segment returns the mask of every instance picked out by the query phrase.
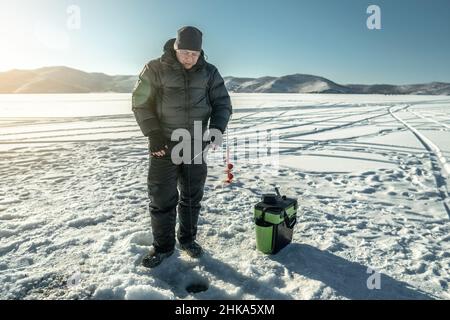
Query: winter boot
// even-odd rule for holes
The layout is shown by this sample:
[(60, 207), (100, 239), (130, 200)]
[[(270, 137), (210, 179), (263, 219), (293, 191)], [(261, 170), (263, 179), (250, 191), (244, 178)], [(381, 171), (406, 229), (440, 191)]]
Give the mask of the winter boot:
[(181, 250), (186, 252), (189, 256), (193, 258), (197, 258), (201, 256), (203, 254), (203, 250), (201, 246), (197, 243), (194, 240), (193, 242), (185, 244), (180, 244), (180, 246)]
[(144, 258), (142, 262), (142, 265), (147, 268), (153, 268), (161, 264), (164, 259), (170, 256), (174, 253), (174, 250), (167, 252), (157, 252), (154, 247), (152, 247), (149, 252)]

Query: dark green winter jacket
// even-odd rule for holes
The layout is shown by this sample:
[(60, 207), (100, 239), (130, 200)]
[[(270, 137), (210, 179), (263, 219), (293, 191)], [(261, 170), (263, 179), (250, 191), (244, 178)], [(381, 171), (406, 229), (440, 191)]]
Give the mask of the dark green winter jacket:
[(164, 54), (158, 59), (153, 60), (146, 64), (133, 91), (132, 100), (132, 109), (143, 134), (147, 137), (151, 131), (161, 129), (169, 140), (173, 130), (180, 128), (189, 130), (193, 138), (194, 130), (194, 121), (201, 121), (203, 132), (208, 128), (208, 120), (210, 121), (209, 126), (217, 128), (223, 132), (226, 128), (232, 112), (231, 101), (223, 79), (216, 67), (205, 60), (203, 49), (196, 65), (189, 70), (184, 69), (183, 65), (178, 62), (173, 45), (176, 39), (171, 39), (164, 45)]

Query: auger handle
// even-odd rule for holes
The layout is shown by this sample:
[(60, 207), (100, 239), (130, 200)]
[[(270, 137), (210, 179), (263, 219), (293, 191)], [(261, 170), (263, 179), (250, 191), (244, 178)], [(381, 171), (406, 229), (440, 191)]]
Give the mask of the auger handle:
[(278, 196), (281, 197), (281, 195), (278, 187), (275, 187), (275, 190)]

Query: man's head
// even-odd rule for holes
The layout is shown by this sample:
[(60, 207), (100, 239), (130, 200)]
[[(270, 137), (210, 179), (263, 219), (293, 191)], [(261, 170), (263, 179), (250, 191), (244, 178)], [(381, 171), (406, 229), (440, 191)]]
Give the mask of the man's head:
[(178, 61), (183, 65), (185, 69), (191, 69), (197, 62), (201, 54), (202, 46), (202, 32), (198, 29), (189, 25), (178, 30), (176, 40), (174, 44), (174, 47)]

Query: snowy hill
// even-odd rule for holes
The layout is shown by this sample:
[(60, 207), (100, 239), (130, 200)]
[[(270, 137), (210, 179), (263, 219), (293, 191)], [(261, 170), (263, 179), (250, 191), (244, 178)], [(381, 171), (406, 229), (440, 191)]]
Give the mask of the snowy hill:
[(339, 85), (327, 79), (312, 75), (295, 74), (275, 78), (277, 77), (265, 77), (253, 79), (251, 78), (243, 78), (225, 77), (224, 79), (226, 84), (230, 91), (238, 93), (350, 93), (349, 89)]
[(89, 73), (74, 69), (62, 66), (56, 67), (46, 67), (34, 70), (14, 70), (0, 73), (0, 93), (79, 93), (102, 92), (130, 92), (136, 82), (137, 76), (111, 76), (101, 73)]

